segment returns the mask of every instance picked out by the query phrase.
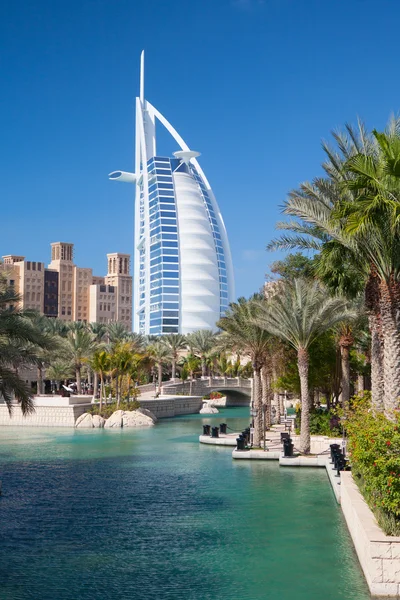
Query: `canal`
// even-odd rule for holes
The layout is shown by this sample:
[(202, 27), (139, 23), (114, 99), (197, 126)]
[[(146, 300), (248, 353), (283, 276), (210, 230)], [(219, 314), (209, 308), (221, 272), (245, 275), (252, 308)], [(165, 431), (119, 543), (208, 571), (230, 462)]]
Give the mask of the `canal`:
[(248, 410), (241, 408), (224, 410), (213, 419), (198, 415), (163, 420), (152, 429), (138, 430), (0, 429), (0, 478), (4, 484), (0, 501), (0, 600), (339, 600), (368, 600), (369, 595), (341, 513), (336, 503), (324, 470), (279, 468), (275, 462), (233, 462), (230, 449), (199, 445), (198, 438), (204, 422), (227, 422), (234, 430), (248, 425)]

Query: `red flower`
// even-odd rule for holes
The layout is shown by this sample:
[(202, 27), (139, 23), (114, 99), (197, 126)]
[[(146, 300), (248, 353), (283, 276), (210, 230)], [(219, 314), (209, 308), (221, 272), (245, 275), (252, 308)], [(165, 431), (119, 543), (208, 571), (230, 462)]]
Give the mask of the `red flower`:
[(386, 443), (387, 446), (390, 446), (391, 444), (392, 443), (388, 440)]

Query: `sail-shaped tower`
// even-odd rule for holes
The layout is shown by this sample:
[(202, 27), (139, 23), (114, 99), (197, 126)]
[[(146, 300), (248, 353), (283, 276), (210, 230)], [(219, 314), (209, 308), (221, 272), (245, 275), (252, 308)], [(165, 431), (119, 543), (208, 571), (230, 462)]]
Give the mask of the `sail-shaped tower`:
[[(191, 150), (167, 119), (151, 104), (144, 98), (144, 52), (141, 54), (140, 95), (136, 100), (136, 119), (135, 172), (115, 171), (109, 175), (109, 179), (135, 184), (134, 294), (134, 330), (147, 335), (178, 333), (186, 334), (199, 329), (216, 329), (216, 323), (234, 297), (234, 281), (231, 254), (225, 226), (217, 203), (211, 188), (197, 160), (199, 153)], [(174, 139), (180, 149), (172, 157), (158, 156), (156, 148), (156, 121), (164, 126)]]

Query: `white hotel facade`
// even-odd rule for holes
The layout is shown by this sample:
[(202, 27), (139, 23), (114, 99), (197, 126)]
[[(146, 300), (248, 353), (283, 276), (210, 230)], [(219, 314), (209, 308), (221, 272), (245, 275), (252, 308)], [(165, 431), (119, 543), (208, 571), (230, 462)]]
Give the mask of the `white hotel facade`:
[[(135, 186), (134, 313), (134, 330), (147, 335), (178, 333), (186, 334), (199, 329), (215, 330), (215, 324), (234, 298), (234, 281), (231, 254), (225, 226), (213, 192), (197, 160), (199, 153), (192, 151), (173, 127), (157, 109), (144, 98), (144, 52), (141, 57), (140, 95), (136, 100), (136, 120), (135, 173), (116, 171), (109, 175), (109, 179), (130, 183)], [(156, 148), (156, 121), (162, 124), (176, 141), (180, 149), (172, 157), (158, 156)]]

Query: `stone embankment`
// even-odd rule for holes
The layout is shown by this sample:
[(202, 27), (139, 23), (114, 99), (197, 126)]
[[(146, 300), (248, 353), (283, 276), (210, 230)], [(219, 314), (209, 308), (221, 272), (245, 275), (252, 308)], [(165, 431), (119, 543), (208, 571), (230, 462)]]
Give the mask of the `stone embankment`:
[[(7, 405), (0, 403), (0, 426), (47, 427), (75, 427), (77, 419), (91, 408), (92, 396), (73, 396), (66, 398), (59, 396), (52, 395), (34, 397), (35, 412), (24, 416), (18, 404), (13, 405), (12, 415), (10, 416)], [(147, 409), (157, 418), (165, 418), (188, 414), (198, 414), (202, 406), (202, 398), (197, 396), (168, 396), (155, 399), (140, 398), (140, 404), (143, 411)], [(91, 428), (90, 420), (87, 416), (87, 424), (80, 427)]]
[(23, 415), (21, 408), (18, 404), (13, 405), (11, 416), (5, 404), (0, 404), (0, 426), (37, 427), (74, 427), (77, 419), (91, 407), (91, 397), (87, 396), (72, 396), (69, 398), (64, 398), (56, 396), (40, 396), (34, 398), (35, 411), (27, 415)]
[(116, 410), (107, 420), (98, 415), (93, 415), (89, 413), (85, 413), (78, 418), (75, 425), (76, 428), (98, 428), (145, 427), (153, 426), (158, 419), (148, 410), (140, 408), (133, 411)]

